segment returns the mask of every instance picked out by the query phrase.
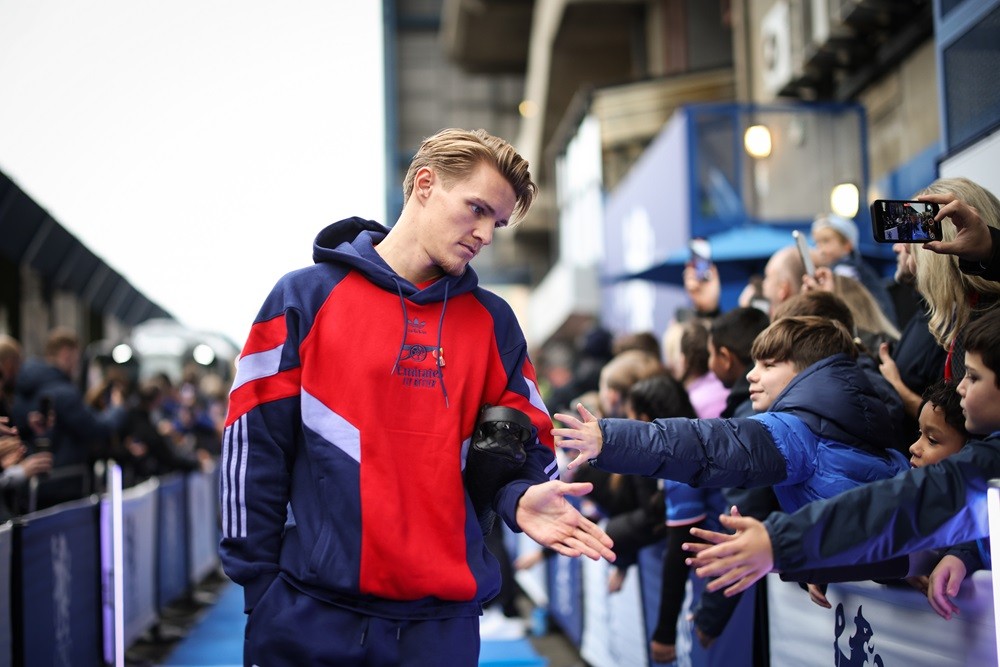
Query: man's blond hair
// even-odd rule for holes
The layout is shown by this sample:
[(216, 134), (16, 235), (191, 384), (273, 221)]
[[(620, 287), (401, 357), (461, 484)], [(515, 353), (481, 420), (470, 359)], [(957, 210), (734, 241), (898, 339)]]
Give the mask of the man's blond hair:
[(485, 163), (495, 168), (510, 184), (515, 194), (516, 201), (511, 220), (512, 224), (524, 217), (533, 202), (537, 189), (530, 176), (528, 163), (508, 142), (481, 129), (471, 131), (452, 128), (443, 130), (424, 140), (411, 162), (403, 183), (404, 206), (413, 190), (416, 172), (423, 167), (429, 167), (439, 175), (446, 188), (450, 188), (455, 182), (470, 175), (481, 164)]

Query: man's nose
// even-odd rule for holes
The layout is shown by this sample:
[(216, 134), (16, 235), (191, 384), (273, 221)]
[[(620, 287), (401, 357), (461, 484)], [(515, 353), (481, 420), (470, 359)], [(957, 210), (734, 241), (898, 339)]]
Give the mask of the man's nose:
[(493, 222), (488, 220), (485, 220), (477, 225), (474, 234), (483, 246), (491, 245), (493, 233), (495, 228)]

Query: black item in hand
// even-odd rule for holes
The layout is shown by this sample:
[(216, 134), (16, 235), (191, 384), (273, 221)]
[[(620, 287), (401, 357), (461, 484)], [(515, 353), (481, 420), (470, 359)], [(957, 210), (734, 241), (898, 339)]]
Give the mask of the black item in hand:
[(492, 506), (495, 496), (503, 486), (513, 480), (527, 458), (524, 445), (532, 436), (532, 425), (527, 415), (517, 409), (500, 406), (485, 406), (481, 411), (473, 434), (466, 461), (464, 476), (465, 484), (484, 535), (492, 530), (496, 517)]

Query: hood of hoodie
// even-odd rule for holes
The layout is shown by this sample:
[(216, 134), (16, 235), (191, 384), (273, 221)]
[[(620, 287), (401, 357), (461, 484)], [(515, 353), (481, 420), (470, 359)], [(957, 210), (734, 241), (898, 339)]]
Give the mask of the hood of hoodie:
[(399, 294), (414, 303), (421, 304), (446, 300), (471, 291), (478, 286), (478, 276), (469, 265), (461, 276), (444, 275), (422, 289), (395, 273), (376, 251), (374, 246), (388, 235), (389, 229), (376, 222), (355, 217), (333, 223), (319, 232), (313, 244), (313, 259), (315, 263), (329, 263), (346, 265), (363, 273), (370, 282), (388, 291)]
[(806, 368), (789, 383), (769, 408), (768, 412), (786, 412), (796, 415), (816, 434), (878, 454), (891, 447), (895, 440), (893, 425), (889, 412), (859, 365), (846, 354), (838, 354), (821, 360)]

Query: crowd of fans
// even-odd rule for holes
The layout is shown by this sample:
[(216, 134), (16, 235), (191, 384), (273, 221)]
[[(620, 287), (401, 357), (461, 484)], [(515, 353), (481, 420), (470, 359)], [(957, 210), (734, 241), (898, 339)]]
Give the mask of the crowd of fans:
[[(722, 633), (738, 599), (712, 586), (700, 594), (689, 623), (678, 617), (689, 571), (682, 543), (695, 541), (691, 528), (722, 530), (717, 517), (735, 504), (743, 516), (763, 520), (776, 510), (791, 512), (849, 489), (935, 463), (960, 450), (971, 436), (991, 434), (967, 432), (959, 383), (966, 376), (963, 333), (972, 321), (1000, 317), (1000, 201), (980, 186), (961, 178), (938, 180), (922, 193), (941, 205), (945, 239), (928, 244), (896, 243), (897, 269), (893, 280), (881, 279), (858, 253), (858, 231), (853, 222), (832, 216), (820, 216), (812, 228), (814, 274), (810, 274), (793, 244), (773, 254), (762, 276), (751, 279), (736, 309), (720, 312), (720, 280), (714, 267), (701, 277), (689, 266), (683, 280), (691, 301), (666, 331), (614, 336), (598, 326), (573, 346), (556, 341), (538, 354), (543, 396), (557, 421), (557, 443), (582, 452), (563, 476), (595, 483), (594, 491), (584, 500), (587, 514), (607, 520), (606, 531), (614, 538), (618, 560), (611, 569), (609, 592), (617, 592), (638, 548), (666, 538), (659, 619), (650, 646), (651, 658), (662, 663), (677, 659), (678, 630), (707, 647)], [(972, 570), (989, 566), (988, 548), (974, 541), (941, 552), (934, 572), (909, 578), (909, 583), (927, 593), (932, 608), (947, 619), (956, 609), (952, 599), (961, 580)], [(812, 600), (826, 607), (825, 581), (802, 581)], [(877, 578), (862, 568), (860, 578)], [(613, 453), (600, 447), (614, 441)]]
[(39, 358), (25, 358), (21, 342), (7, 334), (0, 337), (0, 521), (79, 498), (101, 490), (103, 482), (100, 472), (110, 459), (121, 466), (124, 486), (131, 486), (155, 476), (178, 472), (213, 470), (218, 458), (229, 389), (221, 378), (191, 362), (176, 379), (163, 372), (143, 378), (136, 364), (121, 365), (102, 358), (85, 359), (84, 348), (74, 330), (57, 326), (48, 333)]

